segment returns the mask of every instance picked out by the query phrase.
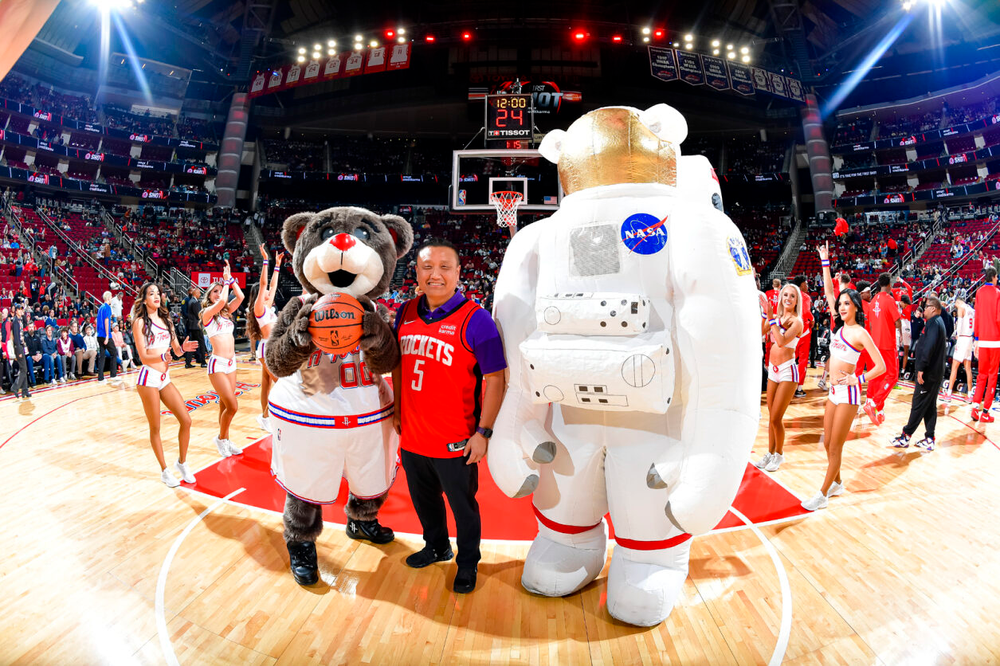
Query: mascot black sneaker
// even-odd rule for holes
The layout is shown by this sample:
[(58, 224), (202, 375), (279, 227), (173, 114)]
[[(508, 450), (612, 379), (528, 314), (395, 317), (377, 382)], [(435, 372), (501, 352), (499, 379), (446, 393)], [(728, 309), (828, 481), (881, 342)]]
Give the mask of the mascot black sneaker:
[(317, 583), (319, 578), (318, 574), (317, 555), (315, 543), (311, 541), (288, 541), (286, 545), (290, 558), (290, 566), (292, 574), (296, 582), (301, 585), (311, 585)]
[(391, 529), (381, 526), (378, 520), (362, 521), (348, 518), (346, 529), (346, 533), (350, 538), (358, 540), (368, 540), (377, 544), (385, 544), (394, 540), (394, 533)]

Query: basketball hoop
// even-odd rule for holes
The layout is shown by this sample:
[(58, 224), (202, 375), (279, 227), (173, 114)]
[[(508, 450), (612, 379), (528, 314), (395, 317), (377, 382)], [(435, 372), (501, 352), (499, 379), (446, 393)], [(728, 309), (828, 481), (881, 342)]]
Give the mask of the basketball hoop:
[(516, 228), (517, 220), (517, 207), (523, 202), (523, 195), (515, 191), (495, 191), (490, 196), (490, 203), (495, 206), (497, 213), (497, 219), (499, 226), (504, 227)]

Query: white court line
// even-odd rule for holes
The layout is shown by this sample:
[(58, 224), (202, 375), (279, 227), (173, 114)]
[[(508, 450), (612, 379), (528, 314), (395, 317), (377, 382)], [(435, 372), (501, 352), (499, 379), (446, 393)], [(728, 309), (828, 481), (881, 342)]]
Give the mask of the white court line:
[(165, 611), (164, 596), (168, 572), (173, 559), (182, 543), (187, 536), (202, 519), (215, 509), (228, 502), (231, 498), (245, 490), (241, 488), (220, 499), (194, 518), (176, 539), (163, 562), (158, 579), (155, 595), (155, 607), (156, 623), (162, 651), (166, 662), (171, 666), (180, 666), (170, 641), (165, 618)]
[(730, 507), (730, 511), (744, 522), (748, 527), (758, 538), (770, 556), (775, 567), (779, 580), (782, 602), (782, 609), (781, 620), (777, 642), (769, 662), (769, 666), (776, 666), (782, 662), (788, 645), (792, 618), (792, 598), (787, 573), (779, 555), (773, 545), (759, 529), (741, 513), (734, 508)]

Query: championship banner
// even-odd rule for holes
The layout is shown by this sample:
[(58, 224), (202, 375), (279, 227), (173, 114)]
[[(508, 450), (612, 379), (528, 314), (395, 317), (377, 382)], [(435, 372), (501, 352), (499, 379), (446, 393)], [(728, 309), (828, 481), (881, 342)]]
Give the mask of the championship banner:
[(709, 87), (720, 91), (730, 89), (730, 83), (724, 60), (721, 58), (706, 56), (702, 56), (707, 83)]
[[(221, 271), (213, 272), (193, 272), (191, 275), (191, 281), (201, 289), (206, 289), (214, 282), (222, 280), (223, 274)], [(231, 272), (232, 277), (236, 279), (241, 289), (246, 289), (246, 272)]]
[(779, 74), (768, 72), (769, 79), (771, 83), (772, 89), (775, 95), (781, 96), (786, 98), (789, 96), (785, 87), (785, 77)]
[(796, 101), (805, 102), (805, 94), (801, 82), (791, 77), (785, 77), (786, 87), (790, 98)]
[(649, 46), (648, 49), (650, 64), (650, 72), (653, 77), (663, 81), (673, 81), (678, 79), (678, 74), (675, 55), (673, 49)]
[(727, 62), (732, 88), (737, 92), (746, 96), (751, 96), (755, 94), (755, 87), (753, 81), (752, 75), (748, 66), (732, 62)]
[(410, 61), (411, 45), (409, 42), (404, 44), (397, 44), (393, 46), (388, 65), (388, 69), (392, 70), (397, 69), (405, 69), (409, 68)]
[(770, 78), (769, 73), (765, 70), (759, 68), (751, 67), (750, 69), (755, 87), (759, 90), (774, 94), (774, 90)]
[(691, 85), (703, 85), (705, 82), (705, 76), (700, 55), (696, 53), (685, 51), (678, 49), (677, 54), (678, 67), (681, 79)]
[(386, 47), (378, 47), (369, 50), (366, 64), (364, 70), (365, 73), (375, 73), (385, 71), (386, 67)]

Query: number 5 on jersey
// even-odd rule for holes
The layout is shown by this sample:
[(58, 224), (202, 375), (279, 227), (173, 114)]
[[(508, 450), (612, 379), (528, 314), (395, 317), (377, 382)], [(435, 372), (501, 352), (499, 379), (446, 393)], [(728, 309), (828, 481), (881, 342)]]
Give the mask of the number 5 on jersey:
[(424, 374), (421, 368), (426, 359), (419, 359), (414, 361), (413, 368), (413, 372), (416, 377), (411, 383), (412, 390), (421, 392)]

